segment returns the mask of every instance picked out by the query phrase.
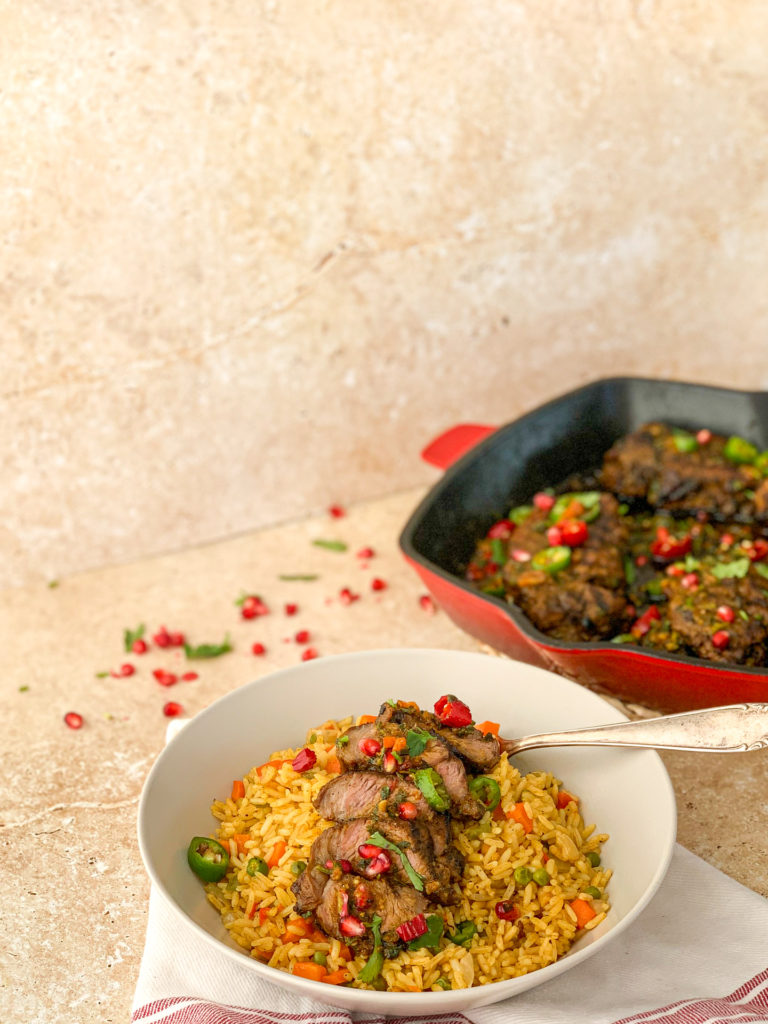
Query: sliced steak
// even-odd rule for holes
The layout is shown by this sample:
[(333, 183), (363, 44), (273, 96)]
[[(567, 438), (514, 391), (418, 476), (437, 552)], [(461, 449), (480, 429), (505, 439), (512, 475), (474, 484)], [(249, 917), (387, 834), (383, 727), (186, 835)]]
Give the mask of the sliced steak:
[(426, 731), (446, 744), (451, 752), (458, 756), (472, 768), (482, 772), (492, 770), (498, 762), (500, 755), (499, 741), (493, 735), (484, 735), (472, 726), (461, 728), (451, 728), (444, 725), (437, 716), (429, 712), (385, 704), (380, 709), (378, 720), (388, 733), (390, 723), (399, 726), (399, 733), (405, 736), (410, 729)]
[[(743, 578), (716, 579), (704, 571), (700, 585), (693, 591), (684, 587), (679, 579), (668, 578), (662, 586), (669, 599), (668, 612), (670, 626), (691, 654), (717, 662), (746, 665), (765, 665), (768, 652), (768, 592), (751, 574)], [(732, 622), (726, 624), (717, 617), (715, 610), (724, 605), (737, 612)], [(730, 639), (726, 648), (718, 648), (712, 643), (712, 636), (719, 631), (725, 631)]]
[(337, 742), (336, 754), (344, 771), (348, 771), (371, 767), (372, 763), (371, 758), (360, 750), (360, 742), (367, 738), (378, 739), (377, 724), (373, 722), (351, 727), (343, 735), (349, 739), (343, 745)]
[(469, 790), (466, 771), (460, 759), (451, 753), (441, 740), (431, 740), (419, 758), (409, 759), (409, 765), (414, 768), (431, 767), (440, 775), (452, 805), (452, 812), (457, 815), (479, 820), (485, 812), (484, 808), (471, 794)]
[(370, 832), (368, 821), (358, 819), (343, 825), (339, 825), (326, 829), (314, 842), (311, 848), (307, 867), (291, 888), (297, 898), (296, 906), (299, 914), (314, 910), (320, 900), (328, 878), (326, 865), (329, 861), (334, 863), (344, 860), (349, 860), (355, 872), (362, 873), (365, 863), (358, 853), (358, 847), (367, 842)]
[(348, 911), (368, 925), (375, 914), (382, 919), (381, 932), (393, 942), (397, 938), (395, 931), (399, 925), (428, 910), (427, 900), (411, 886), (401, 886), (379, 878), (362, 882), (348, 875), (338, 880), (326, 879), (326, 884), (316, 911), (316, 916), (321, 928), (328, 934), (356, 947), (369, 948), (373, 939), (369, 927), (364, 936), (352, 940), (340, 930), (340, 919), (342, 910), (346, 903)]

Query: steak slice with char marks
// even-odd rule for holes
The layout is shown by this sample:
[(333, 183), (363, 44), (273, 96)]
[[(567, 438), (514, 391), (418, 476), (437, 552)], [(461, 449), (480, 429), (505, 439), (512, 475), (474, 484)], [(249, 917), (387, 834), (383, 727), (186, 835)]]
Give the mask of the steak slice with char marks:
[(426, 711), (399, 707), (384, 703), (380, 709), (378, 720), (385, 728), (389, 722), (400, 727), (404, 737), (410, 729), (426, 731), (446, 744), (451, 752), (458, 756), (472, 768), (482, 771), (492, 770), (498, 763), (501, 752), (497, 738), (490, 734), (485, 735), (472, 726), (458, 729), (445, 726), (436, 715)]
[[(396, 930), (399, 925), (428, 910), (427, 899), (410, 886), (401, 886), (380, 878), (362, 881), (346, 874), (341, 880), (327, 879), (315, 913), (320, 926), (326, 933), (358, 948), (369, 949), (373, 940), (369, 926), (365, 935), (352, 940), (341, 932), (340, 925), (341, 910), (346, 902), (350, 914), (367, 922), (376, 914), (381, 918), (381, 932), (392, 941), (396, 940)], [(364, 905), (358, 907), (358, 896)]]

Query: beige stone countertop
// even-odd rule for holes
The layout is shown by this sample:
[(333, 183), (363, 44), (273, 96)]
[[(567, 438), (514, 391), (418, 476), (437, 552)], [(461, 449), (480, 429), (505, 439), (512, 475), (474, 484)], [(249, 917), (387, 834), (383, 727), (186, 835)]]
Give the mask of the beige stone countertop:
[[(419, 489), (355, 507), (339, 520), (328, 515), (133, 564), (116, 566), (61, 580), (59, 584), (0, 592), (2, 680), (4, 728), (0, 839), (3, 852), (0, 969), (0, 1019), (30, 1023), (127, 1021), (144, 943), (149, 887), (137, 849), (135, 818), (142, 782), (163, 745), (167, 723), (162, 705), (173, 699), (191, 716), (228, 691), (265, 673), (298, 662), (304, 649), (291, 638), (305, 628), (320, 656), (358, 649), (407, 646), (475, 650), (480, 646), (439, 611), (431, 615), (418, 604), (424, 588), (397, 550), (398, 533), (422, 493)], [(768, 812), (765, 799), (766, 761), (761, 752), (735, 755), (664, 755), (678, 799), (680, 843), (743, 884), (768, 896)], [(218, 642), (229, 631), (235, 651), (214, 660), (187, 663), (178, 649), (154, 649), (140, 657), (123, 652), (123, 629), (141, 624), (184, 632), (191, 643)], [(234, 603), (243, 591), (260, 593), (272, 614), (245, 622)], [(151, 674), (157, 668), (200, 673), (197, 679), (164, 689)], [(338, 538), (349, 544), (346, 553), (313, 546), (316, 538)], [(84, 726), (76, 732), (66, 727), (62, 716), (71, 709), (83, 715)], [(137, 668), (130, 677), (97, 676), (126, 662)], [(316, 573), (320, 578), (307, 582), (279, 580), (285, 573)], [(337, 597), (344, 586), (362, 595), (347, 607)], [(376, 549), (373, 559), (359, 559), (357, 552), (368, 545)], [(258, 640), (267, 652), (258, 658), (250, 650)], [(386, 590), (371, 589), (375, 576), (387, 582)], [(300, 607), (288, 618), (283, 606), (291, 601)]]

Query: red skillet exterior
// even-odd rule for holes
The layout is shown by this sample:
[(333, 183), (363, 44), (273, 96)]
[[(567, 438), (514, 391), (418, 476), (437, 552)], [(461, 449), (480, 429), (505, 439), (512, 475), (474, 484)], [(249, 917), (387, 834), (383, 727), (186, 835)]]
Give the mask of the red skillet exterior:
[[(479, 593), (460, 577), (435, 564), (415, 550), (411, 541), (413, 520), (419, 516), (418, 510), (401, 537), (401, 544), (406, 558), (437, 602), (457, 625), (471, 635), (515, 659), (560, 673), (590, 688), (656, 709), (671, 712), (733, 703), (768, 700), (768, 669), (739, 669), (698, 659), (600, 642), (569, 645), (546, 637), (533, 627), (516, 609), (502, 601)], [(495, 428), (467, 425), (453, 428), (428, 445), (422, 454), (426, 461), (445, 469), (460, 457), (472, 458), (471, 448), (493, 432)]]

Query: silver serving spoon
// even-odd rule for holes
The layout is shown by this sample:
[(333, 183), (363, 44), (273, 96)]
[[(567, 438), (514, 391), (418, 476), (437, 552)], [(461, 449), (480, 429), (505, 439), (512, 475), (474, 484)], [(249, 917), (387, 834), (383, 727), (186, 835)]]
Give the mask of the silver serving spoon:
[(649, 719), (618, 723), (569, 731), (532, 735), (510, 740), (500, 739), (501, 749), (511, 755), (533, 748), (580, 745), (645, 747), (673, 750), (724, 752), (741, 752), (768, 747), (768, 703), (745, 703), (701, 710)]

